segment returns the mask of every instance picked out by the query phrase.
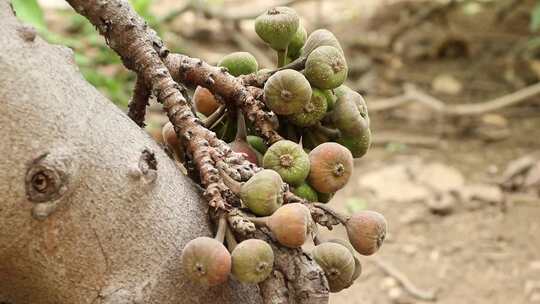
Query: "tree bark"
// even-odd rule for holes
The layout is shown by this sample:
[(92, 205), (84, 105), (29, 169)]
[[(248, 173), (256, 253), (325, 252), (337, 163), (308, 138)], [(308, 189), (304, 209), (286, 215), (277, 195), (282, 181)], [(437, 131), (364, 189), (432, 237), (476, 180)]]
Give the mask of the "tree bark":
[(180, 171), (175, 164), (151, 138), (123, 113), (84, 80), (74, 64), (72, 51), (67, 48), (48, 44), (35, 35), (35, 31), (17, 21), (7, 0), (0, 1), (0, 145), (0, 302), (13, 304), (43, 303), (261, 303), (257, 286), (240, 284), (232, 280), (221, 286), (205, 288), (193, 284), (183, 276), (180, 261), (181, 250), (191, 238), (211, 234), (206, 211), (207, 203), (202, 201), (196, 187)]

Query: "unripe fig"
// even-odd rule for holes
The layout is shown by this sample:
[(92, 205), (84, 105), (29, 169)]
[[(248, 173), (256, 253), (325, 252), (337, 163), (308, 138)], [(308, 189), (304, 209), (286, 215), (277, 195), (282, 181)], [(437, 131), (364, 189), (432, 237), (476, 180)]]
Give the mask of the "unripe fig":
[(187, 243), (183, 250), (181, 258), (183, 268), (188, 277), (192, 280), (202, 285), (213, 286), (223, 283), (227, 280), (228, 276), (231, 271), (231, 257), (224, 245), (217, 240), (207, 237), (199, 237)]
[(270, 216), (262, 218), (251, 218), (250, 220), (256, 224), (268, 227), (272, 232), (279, 243), (290, 248), (297, 248), (302, 246), (306, 241), (311, 225), (311, 215), (309, 209), (301, 203), (292, 203), (284, 205), (278, 209)]
[(336, 239), (331, 239), (327, 241), (329, 242), (336, 243), (346, 247), (353, 256), (355, 261), (355, 270), (351, 279), (350, 285), (349, 285), (345, 287), (349, 287), (360, 275), (362, 271), (362, 267), (360, 262), (355, 256), (355, 250), (352, 245), (348, 242), (342, 239), (334, 238)]
[(350, 242), (357, 252), (363, 255), (373, 255), (382, 245), (386, 236), (387, 226), (386, 220), (382, 214), (374, 211), (361, 211), (354, 214), (347, 220), (345, 224)]
[(312, 89), (312, 96), (309, 102), (305, 104), (301, 112), (293, 114), (288, 118), (294, 124), (301, 127), (306, 127), (311, 126), (315, 124), (321, 120), (325, 116), (327, 109), (327, 99), (325, 94), (321, 90), (317, 89)]
[(247, 52), (235, 52), (225, 56), (219, 61), (218, 66), (227, 68), (229, 73), (234, 76), (237, 77), (241, 75), (245, 75), (253, 73), (258, 70), (258, 64), (255, 57), (251, 54)]
[(299, 26), (299, 17), (294, 9), (287, 7), (277, 7), (270, 9), (255, 19), (255, 31), (262, 40), (269, 44), (272, 49), (279, 51), (284, 51), (295, 34)]
[(263, 167), (267, 169), (271, 169), (277, 172), (282, 178), (286, 182), (292, 185), (298, 185), (305, 181), (309, 173), (310, 167), (310, 161), (307, 153), (306, 154), (301, 146), (289, 140), (282, 140), (275, 143), (268, 149), (263, 158)]
[(332, 193), (344, 187), (352, 174), (353, 168), (353, 157), (350, 151), (346, 148), (338, 143), (328, 142), (320, 145), (313, 149), (309, 154), (310, 164), (311, 165), (308, 180), (309, 184), (316, 190), (323, 193)]
[(325, 204), (329, 202), (334, 197), (335, 193), (336, 192), (330, 193), (325, 193), (317, 192), (319, 200), (318, 201)]
[(318, 146), (323, 143), (330, 141), (330, 138), (325, 134), (314, 128), (309, 128), (304, 134), (303, 139), (303, 143), (306, 148), (311, 149), (312, 149)]
[(343, 51), (341, 47), (339, 42), (332, 32), (325, 29), (318, 29), (310, 34), (305, 43), (302, 49), (302, 56), (307, 58), (314, 50), (321, 46), (331, 46), (337, 48), (343, 55)]
[(319, 201), (319, 199), (317, 193), (310, 185), (305, 182), (298, 186), (294, 187), (292, 192), (298, 196), (307, 200), (311, 202), (315, 202)]
[(289, 43), (287, 51), (287, 57), (291, 59), (292, 60), (296, 59), (300, 56), (301, 50), (301, 49), (305, 43), (307, 38), (307, 33), (304, 27), (300, 24), (297, 30)]
[(248, 239), (238, 244), (232, 252), (232, 273), (238, 281), (246, 283), (258, 283), (264, 281), (270, 274), (272, 270), (274, 261), (274, 256), (273, 251), (269, 244), (259, 239)]
[(197, 111), (200, 112), (206, 116), (210, 116), (214, 111), (216, 111), (220, 104), (209, 90), (198, 85), (193, 95), (192, 100), (194, 104)]
[(314, 86), (321, 89), (333, 89), (338, 87), (343, 84), (347, 77), (348, 69), (344, 55), (337, 49), (331, 46), (321, 46), (310, 53), (306, 60), (304, 73), (309, 82)]
[(262, 170), (254, 175), (240, 187), (239, 196), (244, 204), (255, 214), (261, 216), (266, 216), (274, 213), (283, 203), (283, 191), (282, 187), (283, 181), (278, 173), (272, 170)]
[(170, 121), (163, 126), (162, 130), (162, 134), (163, 140), (165, 143), (172, 151), (179, 161), (183, 161), (183, 147), (180, 142), (178, 138), (174, 129), (174, 127)]
[(237, 131), (236, 136), (234, 141), (229, 144), (232, 150), (235, 152), (244, 154), (245, 159), (258, 166), (259, 162), (258, 157), (256, 150), (249, 145), (247, 141), (247, 133), (245, 121), (242, 113), (238, 111), (237, 118)]
[(265, 103), (271, 110), (277, 114), (284, 115), (288, 115), (301, 112), (304, 105), (310, 101), (312, 93), (311, 87), (307, 79), (301, 73), (291, 69), (286, 69), (277, 72), (270, 77), (265, 83), (264, 90)]
[(343, 136), (338, 139), (337, 142), (348, 148), (351, 152), (354, 158), (359, 158), (366, 154), (371, 144), (371, 132), (369, 128), (366, 128), (360, 135), (354, 136)]
[(254, 149), (263, 154), (267, 152), (268, 147), (265, 142), (261, 137), (252, 135), (248, 135), (247, 137), (247, 141)]
[(338, 292), (349, 286), (355, 271), (355, 263), (353, 254), (349, 250), (349, 249), (340, 244), (330, 242), (326, 242), (316, 246), (312, 252), (314, 259), (323, 270), (328, 281), (331, 292)]
[(327, 104), (327, 111), (332, 111), (335, 104), (337, 99), (336, 95), (331, 91), (333, 90), (324, 90), (322, 91), (326, 98)]
[(337, 98), (338, 97), (330, 118), (335, 127), (336, 127), (347, 136), (361, 136), (369, 126), (370, 122), (366, 102), (360, 94), (344, 86), (342, 86), (335, 90)]

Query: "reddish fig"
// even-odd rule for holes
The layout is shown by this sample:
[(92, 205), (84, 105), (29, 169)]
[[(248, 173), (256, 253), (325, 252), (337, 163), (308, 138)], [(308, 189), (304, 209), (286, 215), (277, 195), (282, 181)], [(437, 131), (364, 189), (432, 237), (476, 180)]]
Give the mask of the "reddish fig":
[(217, 110), (220, 104), (209, 90), (203, 87), (198, 86), (195, 91), (193, 95), (192, 100), (194, 104), (197, 111), (200, 112), (206, 116), (210, 116), (213, 112)]
[(257, 151), (250, 146), (247, 141), (247, 133), (246, 126), (243, 114), (240, 111), (237, 115), (237, 131), (236, 135), (235, 140), (230, 143), (231, 149), (235, 152), (243, 154), (247, 160), (256, 165), (259, 165)]
[(310, 163), (311, 167), (308, 179), (309, 184), (316, 190), (323, 193), (332, 193), (344, 187), (347, 183), (353, 171), (353, 157), (350, 151), (342, 145), (331, 142), (323, 143), (312, 150), (309, 155)]
[(309, 209), (302, 204), (298, 203), (285, 204), (274, 212), (271, 216), (259, 218), (250, 218), (250, 220), (256, 224), (268, 227), (272, 232), (279, 243), (287, 247), (293, 248), (297, 248), (303, 245), (307, 238), (311, 225), (311, 215)]
[(346, 223), (347, 234), (352, 245), (356, 251), (363, 255), (373, 255), (382, 245), (386, 236), (387, 226), (386, 219), (380, 213), (373, 211), (360, 211), (349, 218)]

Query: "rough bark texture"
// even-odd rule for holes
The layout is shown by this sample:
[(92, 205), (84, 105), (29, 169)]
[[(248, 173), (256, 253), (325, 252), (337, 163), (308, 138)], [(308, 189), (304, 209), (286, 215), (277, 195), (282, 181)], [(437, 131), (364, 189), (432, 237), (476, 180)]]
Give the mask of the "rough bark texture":
[(0, 0), (0, 151), (0, 268), (0, 301), (13, 304), (34, 303), (261, 303), (256, 287), (241, 285), (231, 280), (223, 286), (204, 288), (192, 284), (183, 276), (179, 261), (182, 248), (192, 237), (211, 234), (207, 221), (207, 203), (201, 200), (197, 190), (149, 136), (84, 80), (74, 65), (72, 51), (63, 47), (49, 45), (35, 36), (35, 32), (17, 22), (7, 1)]

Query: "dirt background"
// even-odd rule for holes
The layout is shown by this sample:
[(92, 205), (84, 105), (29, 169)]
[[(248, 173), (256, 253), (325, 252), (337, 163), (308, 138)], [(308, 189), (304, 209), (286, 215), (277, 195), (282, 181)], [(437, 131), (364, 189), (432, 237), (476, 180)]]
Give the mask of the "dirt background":
[[(525, 88), (538, 82), (540, 65), (534, 45), (535, 33), (529, 31), (530, 14), (536, 1), (464, 1), (452, 7), (437, 1), (302, 1), (292, 6), (299, 12), (308, 31), (324, 26), (332, 30), (344, 46), (350, 68), (349, 85), (364, 94), (370, 108), (376, 109), (370, 113), (374, 142), (370, 152), (356, 163), (356, 170), (350, 184), (336, 195), (329, 204), (345, 212), (366, 208), (384, 213), (389, 223), (389, 238), (376, 257), (360, 257), (364, 272), (351, 288), (331, 296), (331, 303), (429, 303), (410, 293), (396, 277), (385, 272), (382, 263), (398, 271), (423, 293), (435, 292), (437, 303), (540, 303), (540, 101), (540, 96), (529, 98), (524, 102), (495, 111), (468, 115), (442, 115), (416, 98), (401, 106), (385, 109), (383, 105), (412, 86), (448, 105), (481, 103)], [(167, 43), (180, 43), (186, 53), (216, 63), (225, 53), (247, 49), (230, 34), (241, 29), (244, 36), (256, 50), (260, 62), (274, 62), (273, 54), (267, 51), (254, 34), (252, 21), (242, 21), (235, 30), (214, 18), (201, 18), (200, 14), (189, 12), (171, 21), (164, 36)], [(262, 9), (280, 1), (225, 1), (225, 6), (215, 11), (233, 13)], [(151, 7), (156, 15), (164, 15), (181, 6), (183, 1), (157, 0)], [(323, 237), (346, 237), (342, 228), (331, 232), (322, 231)]]

